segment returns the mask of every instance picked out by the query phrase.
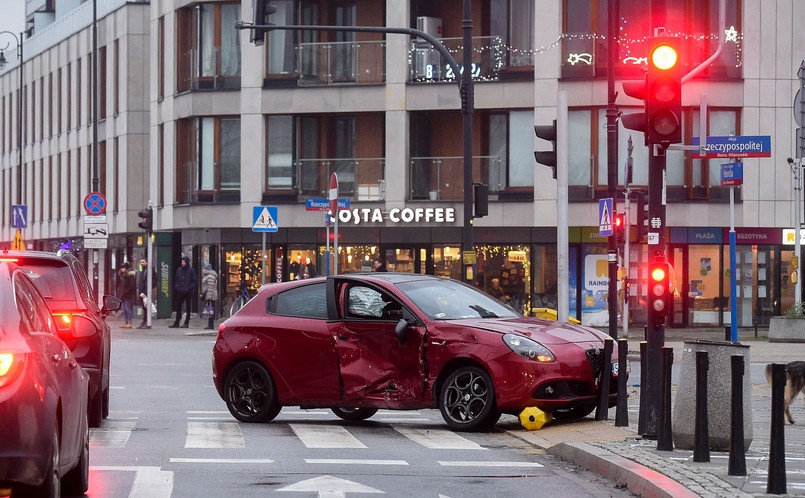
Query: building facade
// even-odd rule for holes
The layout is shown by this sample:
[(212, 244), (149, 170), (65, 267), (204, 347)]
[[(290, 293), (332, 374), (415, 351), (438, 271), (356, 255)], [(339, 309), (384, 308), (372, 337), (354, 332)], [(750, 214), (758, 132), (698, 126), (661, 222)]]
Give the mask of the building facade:
[[(428, 43), (399, 34), (272, 30), (261, 47), (249, 43), (249, 30), (234, 30), (235, 20), (251, 20), (251, 2), (165, 0), (148, 2), (99, 1), (99, 135), (101, 191), (107, 196), (110, 237), (101, 266), (107, 268), (143, 254), (144, 238), (136, 223), (138, 210), (153, 206), (161, 311), (170, 303), (171, 277), (181, 254), (189, 255), (197, 268), (208, 262), (221, 274), (222, 306), (244, 286), (254, 292), (262, 283), (327, 273), (328, 238), (333, 234), (315, 200), (327, 198), (330, 173), (339, 174), (339, 196), (350, 203), (339, 217), (339, 272), (368, 271), (378, 258), (391, 270), (461, 277), (463, 212), (462, 111), (455, 70)], [(556, 119), (557, 90), (569, 93), (570, 314), (591, 325), (606, 325), (606, 240), (597, 236), (598, 199), (607, 195), (605, 126), (607, 54), (606, 0), (476, 0), (472, 2), (474, 103), (473, 124), (473, 180), (490, 186), (489, 215), (472, 221), (478, 269), (472, 280), (482, 289), (498, 278), (512, 305), (524, 312), (556, 305), (556, 183), (549, 168), (535, 164), (533, 150), (550, 147), (534, 137), (533, 126)], [(739, 326), (761, 325), (793, 303), (790, 233), (794, 217), (792, 177), (786, 158), (794, 155), (794, 122), (791, 110), (805, 35), (794, 28), (805, 7), (791, 0), (761, 8), (759, 0), (726, 0), (724, 30), (719, 25), (718, 0), (666, 1), (665, 32), (684, 40), (683, 65), (692, 69), (724, 43), (717, 59), (683, 87), (683, 141), (699, 135), (699, 94), (708, 94), (708, 135), (771, 135), (772, 158), (746, 159), (736, 210), (739, 250)], [(2, 195), (0, 240), (13, 240), (10, 204), (27, 204), (30, 215), (24, 237), (32, 247), (49, 249), (69, 243), (83, 255), (83, 197), (90, 192), (92, 136), (90, 110), (91, 25), (73, 20), (92, 12), (84, 2), (25, 39), (23, 110), (24, 167), (19, 168), (16, 132), (19, 66), (0, 72)], [(676, 269), (677, 288), (672, 326), (720, 326), (729, 322), (729, 253), (724, 232), (729, 223), (729, 192), (719, 181), (720, 161), (695, 159), (690, 152), (669, 151), (666, 184), (669, 253)], [(439, 38), (457, 61), (462, 61), (462, 1), (393, 0), (313, 1), (277, 0), (273, 24), (407, 27), (419, 29)], [(625, 113), (642, 105), (621, 92), (621, 81), (641, 78), (646, 38), (654, 32), (647, 1), (620, 0), (619, 64), (615, 71), (618, 108)], [(645, 240), (631, 240), (628, 296), (633, 325), (644, 322)], [(625, 163), (628, 137), (635, 142), (632, 203), (647, 191), (648, 155), (641, 134), (619, 128), (619, 163)], [(276, 206), (278, 232), (265, 235), (252, 230), (260, 206)], [(111, 276), (100, 279), (112, 289)]]

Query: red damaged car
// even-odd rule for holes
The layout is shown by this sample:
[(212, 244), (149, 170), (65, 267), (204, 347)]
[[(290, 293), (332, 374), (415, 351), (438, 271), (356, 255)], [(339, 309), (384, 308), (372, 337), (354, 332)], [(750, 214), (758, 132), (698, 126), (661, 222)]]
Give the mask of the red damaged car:
[(404, 409), (439, 408), (449, 427), (462, 431), (489, 430), (503, 413), (516, 413), (533, 405), (564, 419), (585, 416), (597, 406), (597, 379), (603, 367), (611, 373), (610, 406), (614, 406), (617, 381), (617, 352), (613, 352), (612, 365), (603, 365), (604, 334), (586, 327), (522, 316), (488, 295), (458, 281), (419, 274), (361, 273), (267, 285), (236, 314), (221, 324), (213, 351), (213, 377), (217, 390), (235, 419), (246, 422), (266, 422), (275, 418), (283, 406), (326, 407), (345, 420), (364, 420), (380, 409)]

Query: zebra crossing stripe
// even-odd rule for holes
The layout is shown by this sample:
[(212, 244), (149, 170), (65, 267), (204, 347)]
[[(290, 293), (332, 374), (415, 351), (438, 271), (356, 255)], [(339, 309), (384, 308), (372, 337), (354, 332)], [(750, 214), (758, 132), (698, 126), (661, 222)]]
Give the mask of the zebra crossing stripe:
[(185, 448), (244, 448), (245, 444), (242, 433), (239, 426), (236, 422), (206, 422), (188, 421)]
[(363, 465), (393, 465), (408, 466), (409, 464), (404, 460), (384, 460), (362, 459), (305, 459), (305, 463), (312, 464), (330, 464)]
[(486, 450), (482, 446), (459, 435), (448, 430), (430, 429), (421, 429), (405, 427), (394, 427), (398, 432), (409, 439), (429, 449), (449, 449), (472, 450)]
[(288, 424), (297, 436), (307, 448), (365, 448), (367, 447), (344, 428), (340, 426), (297, 424)]

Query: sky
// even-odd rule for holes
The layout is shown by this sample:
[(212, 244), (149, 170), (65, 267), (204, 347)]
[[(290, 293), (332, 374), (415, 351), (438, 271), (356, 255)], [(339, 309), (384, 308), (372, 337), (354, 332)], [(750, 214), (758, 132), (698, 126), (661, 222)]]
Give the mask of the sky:
[[(25, 22), (25, 0), (0, 0), (0, 32), (5, 31), (12, 31), (18, 38), (20, 33), (24, 30)], [(12, 57), (16, 57), (15, 44), (15, 40), (8, 34), (0, 35), (0, 48), (8, 46), (7, 50), (11, 51)]]

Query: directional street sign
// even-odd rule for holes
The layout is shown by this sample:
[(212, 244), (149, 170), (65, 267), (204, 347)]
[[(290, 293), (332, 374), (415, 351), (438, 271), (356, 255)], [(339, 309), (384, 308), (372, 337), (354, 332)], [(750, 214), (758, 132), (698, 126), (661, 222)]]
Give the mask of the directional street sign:
[[(706, 150), (704, 155), (699, 149), (693, 152), (693, 158), (702, 158), (706, 156), (708, 158), (736, 158), (759, 157), (771, 157), (771, 136), (707, 136)], [(698, 147), (699, 145), (699, 137), (695, 135), (692, 139), (692, 145)]]
[(104, 195), (99, 192), (91, 192), (83, 199), (83, 205), (86, 212), (90, 215), (99, 215), (105, 213), (106, 207), (106, 200)]
[(253, 219), (252, 232), (277, 232), (279, 227), (278, 224), (278, 208), (275, 206), (255, 206), (253, 209)]
[(12, 228), (27, 228), (27, 205), (11, 205)]
[(613, 198), (605, 198), (599, 200), (599, 236), (611, 236), (613, 233)]
[[(330, 203), (329, 199), (323, 198), (315, 198), (311, 199), (306, 199), (306, 211), (330, 211)], [(342, 198), (344, 199), (338, 199), (338, 205), (341, 210), (350, 208), (350, 199)]]

